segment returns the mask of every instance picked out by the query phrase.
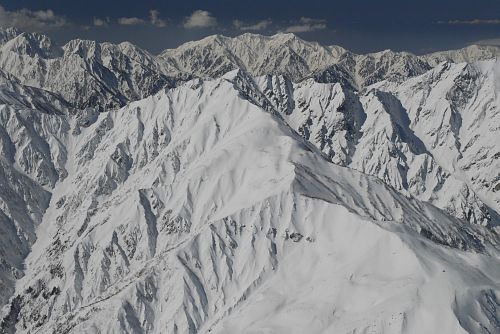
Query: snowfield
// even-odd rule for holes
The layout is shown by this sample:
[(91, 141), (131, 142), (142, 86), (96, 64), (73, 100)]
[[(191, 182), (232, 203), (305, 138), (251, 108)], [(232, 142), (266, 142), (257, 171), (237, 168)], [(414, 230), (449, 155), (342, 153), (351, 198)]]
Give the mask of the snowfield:
[[(425, 56), (388, 52), (357, 56), (339, 47), (325, 47), (284, 34), (268, 37), (247, 34), (233, 39), (215, 36), (152, 56), (131, 45), (73, 41), (60, 48), (42, 35), (21, 33), (11, 29), (0, 34), (0, 296), (2, 333), (474, 333), (500, 333), (500, 74), (500, 64), (494, 57), (498, 49), (477, 47)], [(64, 80), (86, 84), (82, 93), (44, 71), (26, 77), (29, 68), (67, 68)], [(368, 62), (385, 63), (368, 74)], [(92, 73), (94, 67), (73, 64), (94, 64), (108, 69)], [(107, 80), (118, 73), (128, 76), (124, 81)], [(273, 63), (257, 56), (274, 54)], [(123, 69), (111, 69), (105, 64), (124, 65)]]

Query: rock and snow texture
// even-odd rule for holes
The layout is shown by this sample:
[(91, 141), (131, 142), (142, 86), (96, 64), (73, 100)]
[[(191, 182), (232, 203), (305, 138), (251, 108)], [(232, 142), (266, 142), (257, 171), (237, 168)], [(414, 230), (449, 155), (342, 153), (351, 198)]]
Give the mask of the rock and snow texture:
[(342, 82), (357, 90), (384, 79), (401, 80), (424, 73), (443, 61), (470, 62), (497, 57), (500, 53), (500, 47), (472, 46), (463, 49), (420, 56), (404, 52), (385, 51), (364, 55), (355, 54), (338, 46), (327, 46), (305, 41), (292, 34), (277, 34), (273, 36), (263, 36), (249, 33), (233, 38), (217, 35), (208, 37), (202, 40), (184, 44), (175, 49), (168, 49), (155, 56), (127, 42), (118, 45), (85, 40), (73, 40), (60, 47), (45, 35), (23, 32), (12, 28), (0, 32), (0, 69), (15, 76), (24, 84), (44, 89), (58, 94), (77, 108), (97, 107), (102, 110), (124, 106), (128, 102), (149, 96), (166, 87), (172, 87), (187, 79), (220, 77), (230, 70), (241, 69), (255, 76), (270, 74), (284, 75), (295, 81), (314, 76), (320, 82)]
[(171, 79), (162, 74), (154, 57), (147, 52), (129, 43), (125, 42), (117, 45), (86, 40), (73, 40), (61, 47), (52, 42), (48, 37), (35, 33), (25, 33), (10, 28), (0, 40), (0, 68), (18, 78), (24, 84), (45, 89), (59, 94), (77, 108), (98, 107), (103, 110), (122, 106), (128, 102), (148, 96), (157, 92), (164, 87), (170, 87), (173, 83)]
[[(0, 332), (11, 333), (496, 333), (500, 331), (499, 159), (500, 155), (500, 62), (493, 60), (475, 61), (495, 54), (495, 49), (470, 49), (425, 56), (386, 52), (358, 57), (339, 47), (323, 47), (286, 34), (269, 37), (248, 34), (232, 39), (216, 36), (168, 50), (156, 58), (130, 45), (73, 41), (60, 48), (41, 35), (22, 33), (11, 29), (0, 33), (0, 208)], [(50, 70), (51, 66), (67, 69), (62, 85)], [(186, 81), (189, 77), (214, 77)]]
[(412, 78), (403, 83), (387, 81), (382, 81), (368, 87), (361, 93), (354, 93), (340, 84), (322, 84), (310, 79), (296, 84), (284, 77), (270, 76), (258, 78), (256, 90), (262, 98), (279, 111), (288, 124), (316, 146), (334, 163), (350, 167), (379, 178), (404, 194), (410, 194), (424, 201), (428, 201), (458, 217), (479, 224), (497, 226), (500, 209), (500, 102), (498, 97), (500, 90), (500, 64), (498, 60), (488, 60), (471, 64), (463, 63), (457, 64), (443, 63), (423, 75)]

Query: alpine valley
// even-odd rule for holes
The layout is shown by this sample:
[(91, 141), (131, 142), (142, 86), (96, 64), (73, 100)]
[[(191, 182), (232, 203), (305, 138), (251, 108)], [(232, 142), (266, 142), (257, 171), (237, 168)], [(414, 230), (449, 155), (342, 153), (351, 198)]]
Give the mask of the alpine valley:
[(500, 48), (481, 46), (423, 55), (389, 51), (360, 55), (339, 47), (307, 42), (290, 33), (271, 36), (246, 34), (233, 38), (216, 35), (153, 55), (129, 43), (114, 44), (75, 39), (60, 47), (45, 35), (10, 29), (0, 31), (0, 333), (8, 333), (438, 333), (500, 333)]

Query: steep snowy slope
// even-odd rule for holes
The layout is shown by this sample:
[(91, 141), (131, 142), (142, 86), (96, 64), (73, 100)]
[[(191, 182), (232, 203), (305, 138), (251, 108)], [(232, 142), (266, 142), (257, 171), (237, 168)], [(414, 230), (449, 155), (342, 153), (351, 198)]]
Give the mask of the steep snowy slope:
[(311, 76), (322, 82), (342, 82), (357, 90), (383, 80), (403, 81), (409, 77), (422, 74), (444, 61), (462, 62), (489, 59), (500, 55), (500, 49), (495, 47), (473, 46), (464, 49), (419, 56), (404, 52), (395, 52), (388, 50), (372, 54), (358, 55), (337, 46), (323, 46), (317, 43), (305, 41), (292, 34), (279, 33), (273, 36), (246, 34), (233, 38), (217, 35), (184, 44), (175, 49), (168, 49), (156, 57), (127, 42), (116, 45), (85, 40), (73, 40), (61, 47), (57, 45), (46, 36), (35, 33), (26, 33), (13, 28), (0, 31), (0, 69), (15, 76), (24, 84), (44, 89), (60, 95), (76, 108), (96, 107), (101, 110), (120, 107), (131, 101), (137, 100), (153, 94), (165, 87), (173, 87), (181, 82), (195, 77), (210, 78), (220, 77), (229, 71), (237, 68), (245, 70), (255, 76), (270, 74), (284, 75), (296, 82)]
[(482, 201), (500, 213), (500, 175), (498, 171), (500, 167), (500, 100), (500, 63), (497, 59), (469, 64), (465, 63), (459, 64), (444, 63), (422, 77), (411, 79), (401, 86), (388, 82), (375, 85), (375, 89), (388, 91), (398, 97), (405, 112), (411, 122), (410, 126), (443, 168), (465, 182), (477, 193)]
[(338, 47), (306, 42), (289, 33), (267, 37), (249, 33), (235, 38), (212, 36), (154, 56), (128, 43), (115, 44), (76, 40), (60, 47), (44, 35), (9, 29), (0, 32), (0, 332), (13, 333), (262, 333), (325, 333), (495, 333), (499, 331), (500, 133), (500, 66), (497, 47), (474, 47), (422, 56), (388, 51), (360, 56)]
[(348, 52), (342, 55), (338, 62), (315, 71), (312, 76), (317, 82), (332, 83), (340, 82), (354, 90), (360, 90), (369, 85), (384, 80), (399, 81), (403, 81), (410, 77), (424, 73), (433, 67), (426, 59), (406, 52), (394, 52), (389, 50), (376, 53), (363, 55), (358, 55)]
[(337, 62), (342, 54), (348, 52), (339, 46), (325, 47), (318, 44), (304, 41), (293, 34), (277, 34), (271, 37), (248, 33), (234, 38), (217, 35), (211, 36), (199, 41), (186, 43), (175, 49), (166, 50), (159, 55), (159, 60), (165, 67), (165, 71), (171, 75), (175, 75), (180, 72), (189, 75), (204, 77), (218, 77), (233, 69), (240, 68), (255, 75), (272, 74), (285, 74), (296, 80), (300, 79), (318, 69)]
[(323, 152), (334, 163), (351, 167), (379, 178), (404, 194), (410, 194), (424, 201), (428, 201), (461, 219), (480, 224), (496, 226), (500, 223), (497, 192), (500, 144), (499, 124), (500, 120), (498, 94), (500, 64), (493, 60), (470, 65), (445, 63), (423, 75), (411, 79), (403, 83), (384, 81), (369, 87), (362, 93), (354, 93), (347, 84), (321, 84), (309, 79), (295, 84), (285, 77), (271, 76), (259, 78), (255, 87), (248, 88), (279, 110), (288, 124)]
[(22, 33), (19, 29), (11, 27), (11, 28), (4, 29), (0, 29), (0, 46), (4, 44), (10, 40), (14, 38), (18, 35)]
[(48, 113), (66, 113), (72, 110), (70, 104), (58, 95), (38, 88), (22, 85), (17, 78), (12, 75), (0, 70), (0, 104), (8, 105), (16, 109), (34, 109)]
[(3, 34), (11, 38), (0, 46), (0, 68), (16, 77), (24, 84), (45, 89), (60, 95), (76, 108), (97, 107), (102, 110), (109, 108), (117, 108), (132, 100), (136, 100), (155, 93), (165, 86), (172, 86), (172, 81), (160, 72), (154, 57), (146, 52), (129, 43), (122, 43), (118, 45), (82, 40), (72, 40), (62, 47), (56, 45), (46, 36), (35, 33), (25, 33), (15, 30), (8, 30), (9, 34)]
[(184, 76), (217, 77), (232, 69), (241, 68), (253, 75), (278, 74), (284, 75), (297, 82), (306, 77), (314, 76), (324, 82), (338, 82), (339, 77), (349, 81), (357, 90), (366, 86), (385, 79), (396, 80), (403, 80), (416, 75), (422, 74), (444, 61), (461, 62), (471, 62), (497, 57), (500, 53), (499, 47), (473, 46), (458, 50), (441, 52), (420, 56), (405, 52), (394, 52), (390, 50), (363, 55), (356, 54), (337, 46), (322, 46), (316, 43), (304, 41), (293, 34), (277, 34), (270, 37), (249, 33), (233, 38), (216, 35), (197, 41), (186, 43), (175, 49), (166, 50), (159, 55), (158, 60), (164, 67), (165, 72), (173, 76), (181, 72)]
[(15, 281), (22, 276), (23, 262), (30, 250), (30, 246), (36, 239), (35, 230), (49, 204), (50, 198), (50, 190), (56, 182), (67, 175), (65, 168), (66, 150), (61, 141), (66, 135), (69, 128), (66, 118), (67, 113), (66, 102), (53, 94), (39, 89), (23, 86), (8, 76), (0, 73), (0, 118), (0, 304), (4, 305), (13, 292)]
[(312, 76), (323, 82), (347, 82), (357, 89), (361, 89), (366, 86), (386, 79), (398, 81), (403, 81), (410, 77), (422, 74), (444, 61), (461, 62), (471, 62), (497, 57), (500, 53), (499, 47), (473, 46), (458, 50), (441, 52), (420, 56), (405, 52), (394, 52), (390, 50), (363, 55), (356, 54), (337, 46), (322, 46), (316, 43), (305, 41), (292, 34), (277, 34), (270, 37), (249, 33), (233, 38), (216, 35), (197, 41), (187, 43), (175, 49), (166, 50), (157, 57), (167, 75), (189, 77), (193, 76), (204, 77), (218, 77), (230, 70), (240, 68), (256, 76), (268, 74), (278, 74), (287, 76), (296, 82)]
[(464, 62), (471, 63), (479, 61), (484, 60), (495, 58), (499, 56), (500, 51), (498, 46), (476, 45), (471, 45), (462, 49), (454, 50), (436, 52), (420, 57), (424, 59), (433, 67), (443, 62), (449, 62), (460, 63)]
[[(2, 327), (4, 332), (63, 333), (99, 332), (150, 333), (319, 332), (438, 333), (493, 333), (498, 329), (499, 259), (498, 235), (485, 227), (465, 223), (430, 205), (401, 195), (378, 179), (328, 162), (322, 154), (287, 126), (278, 109), (257, 90), (248, 88), (259, 86), (248, 74), (234, 70), (220, 79), (205, 81), (195, 80), (116, 110), (99, 114), (76, 131), (77, 119), (65, 115), (69, 129), (52, 134), (55, 140), (45, 140), (51, 150), (61, 144), (66, 153), (67, 176), (54, 185), (49, 206), (38, 229), (37, 239), (26, 261), (25, 277), (18, 281), (15, 294), (5, 311)], [(43, 118), (32, 118), (36, 128), (48, 122)], [(63, 116), (45, 114), (54, 122)]]

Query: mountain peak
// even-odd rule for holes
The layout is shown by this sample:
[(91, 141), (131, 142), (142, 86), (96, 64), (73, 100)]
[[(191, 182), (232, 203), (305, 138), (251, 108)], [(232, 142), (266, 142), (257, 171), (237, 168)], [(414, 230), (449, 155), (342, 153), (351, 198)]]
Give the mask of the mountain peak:
[(42, 34), (30, 32), (21, 32), (17, 34), (20, 30), (14, 29), (9, 32), (13, 37), (5, 42), (0, 48), (4, 51), (9, 51), (34, 57), (37, 56), (43, 58), (54, 58), (62, 55), (62, 49), (47, 36)]
[[(196, 79), (133, 102), (120, 109), (97, 112), (89, 108), (70, 116), (27, 110), (18, 103), (0, 107), (2, 207), (4, 233), (0, 234), (1, 275), (11, 278), (0, 292), (7, 314), (0, 325), (1, 332), (79, 333), (97, 329), (110, 332), (222, 333), (257, 332), (323, 333), (327, 331), (340, 332), (384, 328), (395, 334), (402, 328), (417, 333), (496, 332), (494, 293), (498, 287), (499, 248), (497, 235), (489, 228), (467, 221), (471, 217), (487, 216), (460, 173), (443, 169), (436, 159), (449, 160), (449, 145), (476, 133), (470, 126), (484, 121), (466, 118), (472, 111), (467, 101), (484, 101), (474, 109), (488, 115), (493, 94), (491, 85), (475, 86), (494, 78), (453, 82), (451, 68), (436, 85), (429, 86), (424, 76), (396, 84), (388, 82), (372, 92), (355, 94), (338, 83), (321, 84), (310, 79), (294, 83), (284, 75), (252, 76), (240, 69), (232, 69), (219, 78)], [(470, 144), (471, 156), (483, 163), (476, 175), (495, 179), (498, 167), (483, 165), (495, 152), (484, 152), (495, 143)], [(462, 114), (463, 132), (457, 130), (449, 110)], [(445, 101), (450, 96), (464, 97), (462, 104), (450, 108)], [(453, 209), (465, 210), (461, 218), (452, 215)], [(496, 126), (492, 117), (483, 122)], [(437, 132), (441, 141), (433, 145)], [(289, 321), (290, 313), (300, 321)]]
[(6, 41), (0, 49), (0, 289), (0, 333), (80, 333), (84, 332), (143, 333), (355, 333), (498, 333), (500, 197), (500, 109), (498, 95), (500, 62), (487, 60), (495, 51), (472, 48), (422, 56), (392, 51), (361, 55), (303, 40), (288, 32), (270, 36), (247, 34), (232, 38), (216, 34), (154, 56), (127, 42), (116, 44), (76, 39), (63, 46), (64, 54), (44, 35), (13, 31), (0, 33)]
[(22, 33), (22, 31), (14, 27), (10, 27), (5, 29), (0, 29), (0, 46), (11, 39)]

